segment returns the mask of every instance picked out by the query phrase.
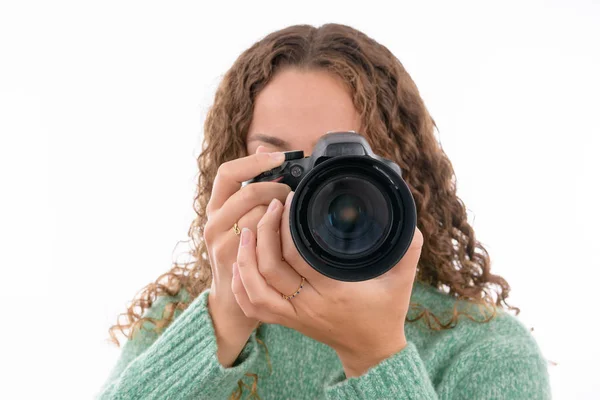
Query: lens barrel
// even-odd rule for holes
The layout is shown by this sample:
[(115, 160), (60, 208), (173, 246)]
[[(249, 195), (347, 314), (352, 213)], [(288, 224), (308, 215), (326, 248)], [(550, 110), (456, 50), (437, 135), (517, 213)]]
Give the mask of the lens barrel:
[(343, 281), (360, 281), (374, 278), (386, 272), (398, 263), (410, 245), (416, 225), (416, 209), (410, 190), (400, 176), (386, 164), (374, 158), (354, 155), (333, 157), (315, 166), (302, 180), (295, 191), (290, 212), (290, 225), (292, 237), (299, 252), (309, 265), (328, 277)]

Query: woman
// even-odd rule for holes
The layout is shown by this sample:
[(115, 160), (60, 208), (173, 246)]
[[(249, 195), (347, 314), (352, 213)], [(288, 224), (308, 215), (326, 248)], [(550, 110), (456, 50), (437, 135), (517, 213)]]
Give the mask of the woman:
[[(389, 50), (360, 32), (343, 25), (329, 24), (316, 28), (307, 25), (293, 26), (270, 34), (244, 52), (225, 75), (205, 122), (203, 150), (199, 157), (200, 174), (195, 207), (197, 216), (189, 232), (194, 244), (192, 261), (172, 268), (138, 294), (126, 313), (128, 320), (111, 327), (110, 334), (119, 329), (129, 338), (99, 398), (238, 399), (245, 393), (264, 399), (508, 398), (550, 398), (546, 361), (528, 330), (501, 307), (519, 311), (506, 303), (510, 287), (502, 277), (490, 273), (490, 258), (467, 221), (466, 209), (456, 194), (453, 167), (433, 135), (434, 122), (408, 73)], [(409, 249), (397, 266), (377, 278), (360, 282), (344, 282), (328, 278), (311, 268), (296, 251), (288, 225), (291, 188), (271, 181), (242, 186), (245, 181), (284, 162), (281, 151), (302, 150), (309, 156), (316, 141), (328, 131), (356, 131), (364, 136), (376, 154), (397, 162), (416, 202), (418, 226)], [(492, 295), (492, 286), (499, 287), (495, 301)]]

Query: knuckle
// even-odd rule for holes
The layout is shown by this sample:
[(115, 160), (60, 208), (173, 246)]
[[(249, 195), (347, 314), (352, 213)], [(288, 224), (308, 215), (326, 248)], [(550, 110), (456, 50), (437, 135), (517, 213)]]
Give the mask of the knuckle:
[(272, 230), (272, 225), (270, 217), (269, 219), (269, 214), (265, 214), (259, 221), (257, 225), (257, 232), (263, 232), (267, 231)]
[(214, 225), (209, 222), (207, 222), (204, 227), (203, 232), (203, 237), (204, 241), (207, 245), (212, 243), (214, 239)]
[(240, 228), (245, 227), (251, 230), (251, 231), (255, 231), (255, 229), (260, 218), (260, 217), (257, 213), (255, 208), (246, 213), (245, 215), (238, 220), (238, 224)]
[(215, 175), (215, 180), (218, 179), (222, 179), (227, 177), (229, 172), (230, 162), (224, 162), (218, 167), (216, 177)]
[(212, 202), (212, 197), (208, 202), (205, 208), (205, 213), (207, 221), (209, 221), (212, 215), (213, 211)]
[(270, 156), (269, 152), (260, 152), (262, 153), (257, 153), (255, 158), (254, 159), (256, 164), (260, 165), (258, 166), (260, 167), (270, 164), (271, 157)]
[(259, 192), (259, 187), (258, 183), (255, 183), (247, 185), (241, 189), (241, 195), (244, 202), (250, 202), (254, 200), (257, 196)]

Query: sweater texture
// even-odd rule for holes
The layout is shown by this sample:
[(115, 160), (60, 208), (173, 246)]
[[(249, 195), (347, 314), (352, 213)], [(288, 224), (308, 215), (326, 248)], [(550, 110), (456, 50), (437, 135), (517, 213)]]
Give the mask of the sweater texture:
[[(516, 317), (500, 309), (492, 320), (484, 323), (473, 321), (461, 315), (455, 328), (434, 331), (426, 325), (423, 318), (415, 322), (405, 322), (406, 347), (373, 367), (361, 376), (346, 379), (341, 362), (332, 348), (287, 327), (264, 323), (254, 331), (232, 367), (224, 368), (217, 359), (217, 347), (214, 326), (207, 307), (209, 288), (189, 303), (187, 309), (175, 311), (174, 320), (158, 335), (150, 323), (122, 346), (120, 357), (98, 394), (96, 399), (228, 399), (238, 388), (238, 379), (244, 381), (242, 399), (247, 398), (255, 379), (245, 373), (257, 374), (256, 391), (262, 400), (307, 399), (339, 400), (378, 399), (551, 399), (551, 393), (546, 361), (530, 332)], [(414, 282), (411, 301), (428, 309), (444, 322), (449, 320), (456, 299), (424, 283)], [(182, 289), (177, 296), (159, 296), (144, 316), (160, 319), (166, 303), (178, 300), (189, 302), (188, 293)], [(478, 308), (465, 301), (459, 301), (459, 310), (473, 310), (469, 314), (482, 321), (486, 315), (477, 312)], [(409, 311), (408, 318), (416, 315)]]

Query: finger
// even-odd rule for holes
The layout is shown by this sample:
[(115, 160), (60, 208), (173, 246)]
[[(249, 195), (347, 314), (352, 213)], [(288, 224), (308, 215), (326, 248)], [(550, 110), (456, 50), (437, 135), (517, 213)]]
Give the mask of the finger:
[(261, 145), (260, 144), (257, 148), (255, 153), (259, 153), (259, 152), (263, 153), (265, 152), (269, 152), (269, 151), (265, 146)]
[[(237, 263), (240, 277), (249, 299), (253, 306), (270, 315), (284, 315), (288, 311), (290, 306), (273, 287), (269, 286), (258, 270), (256, 252), (256, 238), (251, 230), (244, 228), (242, 232), (242, 236), (238, 253)], [(262, 313), (260, 319), (265, 321), (265, 317)], [(257, 310), (250, 310), (251, 314)]]
[[(259, 222), (267, 210), (267, 206), (261, 205), (254, 208), (241, 217), (238, 221), (238, 225), (241, 230), (244, 227), (251, 229), (252, 231), (256, 231), (256, 228)], [(230, 227), (228, 232), (223, 232), (219, 240), (225, 240), (224, 247), (228, 249), (231, 249), (229, 258), (233, 257), (234, 261), (237, 257), (237, 250), (240, 244), (241, 233), (239, 234), (235, 234), (233, 227)]]
[(282, 164), (285, 158), (284, 152), (264, 153), (258, 153), (226, 162), (220, 165), (214, 181), (210, 199), (206, 207), (207, 213), (211, 213), (219, 209), (231, 195), (240, 189), (242, 183), (258, 175), (263, 172), (276, 167)]
[[(275, 198), (269, 207), (268, 211), (259, 222), (257, 228), (257, 251), (258, 269), (269, 285), (275, 289), (281, 299), (281, 294), (289, 295), (295, 292), (302, 282), (302, 278), (297, 271), (292, 268), (286, 261), (282, 260), (281, 244), (279, 228), (284, 205)], [(286, 302), (289, 306), (279, 311), (280, 314), (284, 312), (295, 313), (291, 303)]]
[(392, 268), (390, 272), (405, 275), (407, 278), (412, 276), (413, 279), (416, 273), (416, 268), (421, 255), (422, 248), (424, 240), (422, 233), (418, 228), (415, 228), (414, 234), (410, 245), (406, 252), (398, 263)]
[(239, 269), (237, 266), (237, 262), (234, 261), (232, 271), (232, 281), (231, 285), (232, 292), (238, 304), (246, 316), (246, 317), (250, 317), (249, 314), (251, 314), (252, 306), (242, 282), (239, 273)]
[(248, 185), (242, 188), (232, 195), (223, 205), (220, 211), (214, 215), (211, 222), (217, 230), (225, 231), (231, 228), (237, 221), (241, 228), (240, 221), (242, 217), (256, 207), (261, 205), (268, 206), (274, 198), (279, 199), (283, 202), (292, 188), (284, 184), (273, 182), (257, 182)]
[(283, 256), (288, 264), (290, 264), (299, 274), (303, 276), (318, 290), (317, 283), (318, 281), (323, 279), (325, 277), (319, 273), (307, 264), (303, 257), (299, 253), (292, 238), (289, 224), (290, 216), (290, 208), (294, 192), (290, 192), (285, 202), (280, 223), (280, 236), (282, 252)]
[(250, 300), (239, 274), (239, 268), (236, 261), (233, 265), (232, 290), (235, 299), (246, 317), (255, 319), (266, 323), (279, 324), (283, 322), (281, 318), (271, 313), (266, 309), (255, 306)]

